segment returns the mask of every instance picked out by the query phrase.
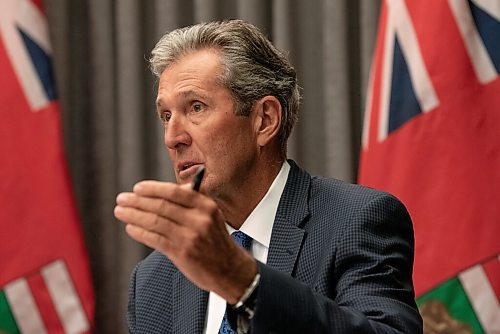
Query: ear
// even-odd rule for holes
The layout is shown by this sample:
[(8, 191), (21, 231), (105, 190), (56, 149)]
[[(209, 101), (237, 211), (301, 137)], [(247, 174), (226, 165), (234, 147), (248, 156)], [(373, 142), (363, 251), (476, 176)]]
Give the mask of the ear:
[(273, 96), (265, 96), (258, 101), (255, 105), (256, 111), (255, 109), (256, 121), (255, 123), (257, 139), (257, 144), (262, 147), (265, 146), (274, 139), (277, 139), (281, 125), (282, 117), (282, 109), (279, 100)]

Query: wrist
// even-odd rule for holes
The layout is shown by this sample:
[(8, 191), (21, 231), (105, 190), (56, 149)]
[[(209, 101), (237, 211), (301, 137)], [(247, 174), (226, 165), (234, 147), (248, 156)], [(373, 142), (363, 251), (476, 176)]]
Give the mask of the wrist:
[(260, 274), (257, 272), (254, 278), (241, 297), (235, 304), (231, 306), (236, 312), (239, 315), (244, 317), (249, 320), (250, 320), (254, 317), (257, 299), (257, 292), (260, 280)]
[(242, 250), (241, 251), (243, 256), (240, 258), (232, 258), (233, 263), (230, 267), (232, 269), (226, 269), (223, 274), (224, 276), (215, 282), (218, 284), (217, 289), (212, 290), (226, 300), (229, 305), (236, 305), (245, 293), (248, 288), (252, 283), (258, 271), (258, 266), (256, 260), (248, 253)]

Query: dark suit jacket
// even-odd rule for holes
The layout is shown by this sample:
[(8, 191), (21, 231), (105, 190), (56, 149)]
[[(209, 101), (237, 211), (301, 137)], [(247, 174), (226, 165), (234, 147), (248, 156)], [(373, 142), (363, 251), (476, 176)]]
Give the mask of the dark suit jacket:
[[(259, 263), (261, 278), (257, 294), (256, 313), (250, 327), (253, 333), (422, 333), (422, 322), (413, 298), (412, 273), (414, 243), (411, 220), (403, 205), (391, 195), (371, 189), (334, 180), (310, 176), (290, 160), (291, 170), (276, 215), (266, 264)], [(208, 295), (186, 279), (166, 257), (155, 251), (135, 268), (131, 280), (127, 320), (131, 333), (202, 333), (204, 327)]]

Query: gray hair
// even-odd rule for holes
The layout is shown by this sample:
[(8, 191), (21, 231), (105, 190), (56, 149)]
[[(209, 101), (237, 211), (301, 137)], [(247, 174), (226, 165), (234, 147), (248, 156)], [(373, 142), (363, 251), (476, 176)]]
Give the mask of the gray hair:
[(282, 157), (286, 157), (287, 140), (298, 118), (300, 95), (295, 70), (283, 53), (273, 46), (260, 30), (251, 24), (240, 20), (230, 20), (226, 21), (203, 23), (174, 30), (164, 35), (158, 42), (152, 51), (150, 65), (153, 74), (159, 77), (164, 70), (183, 56), (193, 51), (208, 48), (212, 48), (220, 52), (222, 64), (224, 68), (219, 80), (223, 86), (230, 90), (236, 105), (236, 111), (238, 115), (248, 116), (255, 102), (261, 98), (268, 95), (276, 97), (280, 102), (282, 109), (282, 122), (279, 135)]

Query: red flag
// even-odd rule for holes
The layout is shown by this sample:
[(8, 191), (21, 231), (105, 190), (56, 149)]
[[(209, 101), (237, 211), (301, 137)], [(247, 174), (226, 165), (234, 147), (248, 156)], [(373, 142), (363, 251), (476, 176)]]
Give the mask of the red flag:
[[(450, 0), (446, 1), (424, 0), (386, 0), (382, 7), (377, 45), (372, 69), (365, 120), (359, 176), (359, 183), (392, 192), (406, 204), (414, 222), (416, 245), (414, 279), (417, 296), (423, 300), (434, 299), (425, 309), (432, 313), (446, 312), (477, 332), (498, 333), (500, 329), (499, 290), (496, 283), (500, 281), (500, 113), (500, 7), (497, 0)], [(455, 309), (464, 309), (467, 302), (477, 318), (475, 323)], [(459, 293), (445, 294), (453, 286), (464, 293), (467, 301), (457, 301)], [(427, 319), (427, 327), (434, 320)], [(440, 305), (433, 303), (439, 298)]]
[(0, 132), (0, 153), (1, 157), (0, 172), (0, 332), (15, 333), (82, 333), (90, 331), (93, 321), (94, 301), (87, 255), (83, 240), (63, 151), (59, 106), (57, 101), (51, 65), (51, 51), (47, 23), (40, 1), (34, 2), (26, 0), (1, 0), (0, 5)]

